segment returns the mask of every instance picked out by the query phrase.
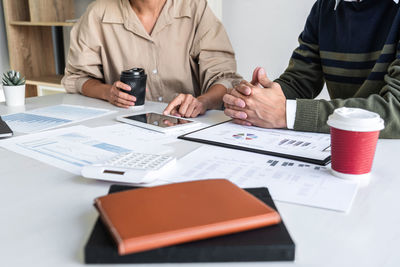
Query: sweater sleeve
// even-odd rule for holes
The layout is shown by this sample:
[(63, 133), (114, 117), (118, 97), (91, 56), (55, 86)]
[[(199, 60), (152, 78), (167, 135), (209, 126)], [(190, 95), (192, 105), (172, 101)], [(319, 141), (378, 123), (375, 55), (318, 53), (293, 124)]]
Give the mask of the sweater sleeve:
[(329, 115), (333, 113), (334, 109), (345, 106), (365, 109), (379, 114), (385, 120), (385, 129), (381, 131), (380, 138), (400, 138), (400, 54), (398, 54), (396, 60), (391, 64), (385, 77), (385, 81), (386, 85), (380, 90), (379, 94), (372, 94), (366, 98), (335, 99), (330, 101), (323, 100), (297, 99), (296, 118), (294, 128), (296, 130), (303, 131), (324, 132), (328, 132), (329, 128), (326, 122)]

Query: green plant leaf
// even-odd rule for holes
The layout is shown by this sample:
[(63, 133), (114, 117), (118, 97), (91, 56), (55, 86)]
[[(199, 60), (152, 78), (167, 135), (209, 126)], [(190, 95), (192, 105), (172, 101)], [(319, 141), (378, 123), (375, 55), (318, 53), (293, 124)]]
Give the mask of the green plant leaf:
[(18, 85), (24, 85), (25, 83), (25, 79), (24, 78), (22, 79), (18, 82)]

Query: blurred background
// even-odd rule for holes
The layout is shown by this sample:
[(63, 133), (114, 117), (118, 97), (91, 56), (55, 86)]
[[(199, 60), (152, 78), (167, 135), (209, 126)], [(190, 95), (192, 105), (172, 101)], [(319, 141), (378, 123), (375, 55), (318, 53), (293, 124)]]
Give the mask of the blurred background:
[[(222, 21), (229, 35), (236, 54), (238, 65), (238, 72), (247, 80), (251, 79), (251, 75), (254, 68), (258, 66), (264, 66), (271, 79), (277, 78), (286, 68), (293, 49), (297, 47), (297, 39), (303, 28), (309, 11), (316, 0), (209, 0), (209, 4), (216, 14)], [(0, 14), (0, 74), (9, 69), (9, 58), (7, 46), (7, 37), (4, 22), (3, 3), (0, 1), (0, 7), (2, 11)], [(87, 6), (93, 0), (75, 0), (75, 15), (77, 18), (86, 10)], [(64, 27), (64, 39), (65, 57), (68, 49), (70, 27)], [(326, 92), (322, 92), (322, 97), (327, 97)]]

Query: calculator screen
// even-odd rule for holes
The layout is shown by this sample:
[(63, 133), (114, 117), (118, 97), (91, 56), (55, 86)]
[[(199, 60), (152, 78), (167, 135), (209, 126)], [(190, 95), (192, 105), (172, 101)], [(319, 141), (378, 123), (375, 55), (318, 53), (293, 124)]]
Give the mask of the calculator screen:
[(133, 115), (135, 116), (124, 117), (127, 119), (133, 120), (144, 123), (153, 125), (164, 128), (182, 124), (190, 123), (193, 122), (185, 119), (176, 118), (160, 114), (154, 113), (145, 113), (147, 114)]

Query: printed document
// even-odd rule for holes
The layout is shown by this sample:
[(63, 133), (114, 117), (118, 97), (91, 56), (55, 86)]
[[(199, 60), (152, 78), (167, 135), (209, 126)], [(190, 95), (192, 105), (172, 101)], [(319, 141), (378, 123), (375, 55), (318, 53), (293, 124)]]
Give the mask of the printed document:
[(337, 178), (330, 174), (330, 168), (281, 158), (237, 150), (222, 148), (215, 146), (202, 146), (179, 160), (170, 174), (166, 175), (166, 181), (171, 182), (178, 182), (201, 179), (224, 178), (228, 179), (242, 188), (263, 187), (268, 188), (274, 200), (328, 209), (345, 212), (349, 211), (358, 189), (358, 183)]
[(292, 131), (290, 130), (268, 129), (238, 125), (231, 122), (227, 122), (184, 135), (182, 139), (187, 139), (213, 144), (246, 150), (247, 149), (256, 152), (268, 154), (272, 153), (277, 156), (287, 157), (307, 161), (307, 159), (313, 163), (317, 163), (322, 165), (328, 163), (330, 155), (330, 134), (324, 134)]
[(58, 105), (41, 108), (21, 113), (17, 113), (3, 116), (3, 120), (7, 123), (14, 132), (29, 133), (37, 132), (54, 128), (66, 125), (111, 114), (115, 112), (110, 110), (81, 106), (61, 104), (63, 105)]
[(96, 128), (90, 128), (83, 126), (74, 126), (71, 127), (22, 136), (0, 141), (0, 146), (12, 151), (35, 159), (75, 174), (80, 175), (82, 167), (91, 164), (104, 161), (120, 153), (128, 152), (132, 151), (152, 153), (160, 153), (171, 152), (171, 148), (159, 145), (159, 143), (152, 143), (140, 141), (136, 142), (133, 138), (130, 142), (123, 144), (116, 142), (119, 139), (117, 135), (108, 134), (96, 135), (104, 127)]

